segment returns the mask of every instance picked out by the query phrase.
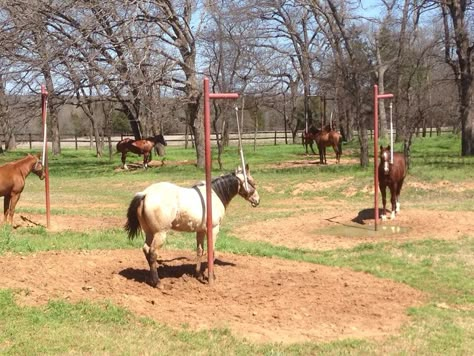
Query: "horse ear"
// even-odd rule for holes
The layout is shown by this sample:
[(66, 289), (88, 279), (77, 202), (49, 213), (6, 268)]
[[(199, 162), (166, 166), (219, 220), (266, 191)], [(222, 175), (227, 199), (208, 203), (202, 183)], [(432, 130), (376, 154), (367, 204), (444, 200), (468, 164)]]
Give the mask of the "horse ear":
[(249, 172), (249, 166), (247, 162), (245, 166), (245, 170), (248, 174)]
[(383, 145), (380, 145), (380, 151), (383, 151), (384, 148)]
[(387, 151), (388, 149), (390, 152), (391, 146), (389, 144), (387, 147)]

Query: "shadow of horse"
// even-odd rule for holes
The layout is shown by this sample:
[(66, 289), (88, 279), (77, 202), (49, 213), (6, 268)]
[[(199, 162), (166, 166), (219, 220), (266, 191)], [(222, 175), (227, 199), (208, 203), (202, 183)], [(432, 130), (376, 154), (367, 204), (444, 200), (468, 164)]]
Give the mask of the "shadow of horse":
[[(159, 266), (157, 270), (160, 278), (178, 279), (184, 276), (196, 276), (196, 263), (185, 263), (178, 265), (169, 265), (165, 264), (175, 261), (184, 260), (190, 261), (190, 259), (186, 257), (179, 257), (169, 260), (158, 260)], [(120, 275), (130, 280), (141, 283), (149, 284), (148, 275), (150, 270), (131, 268), (126, 268), (119, 272)], [(236, 264), (216, 259), (213, 265), (224, 266), (229, 266), (234, 267)], [(201, 265), (201, 274), (207, 269), (207, 262), (203, 262)], [(204, 280), (196, 278), (199, 282), (204, 283)]]
[[(358, 212), (358, 215), (350, 221), (363, 225), (365, 225), (365, 220), (374, 220), (375, 218), (375, 210), (374, 208), (370, 208), (368, 209), (364, 209)], [(379, 217), (383, 210), (379, 208)]]

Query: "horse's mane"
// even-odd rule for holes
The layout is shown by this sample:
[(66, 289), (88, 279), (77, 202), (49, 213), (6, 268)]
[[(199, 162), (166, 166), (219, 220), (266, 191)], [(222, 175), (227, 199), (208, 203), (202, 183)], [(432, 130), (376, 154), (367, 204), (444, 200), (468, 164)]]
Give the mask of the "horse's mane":
[(238, 193), (239, 184), (239, 180), (234, 173), (229, 173), (229, 174), (212, 179), (211, 186), (213, 191), (217, 194), (224, 206), (227, 206), (235, 195)]

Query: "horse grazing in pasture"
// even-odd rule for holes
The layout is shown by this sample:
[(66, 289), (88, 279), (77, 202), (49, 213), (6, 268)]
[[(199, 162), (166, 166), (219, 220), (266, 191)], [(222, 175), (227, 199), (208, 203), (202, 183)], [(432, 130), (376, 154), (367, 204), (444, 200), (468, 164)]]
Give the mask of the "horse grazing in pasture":
[(380, 161), (378, 171), (379, 188), (381, 192), (383, 205), (382, 220), (386, 220), (386, 188), (390, 188), (392, 210), (391, 211), (391, 219), (395, 219), (395, 215), (400, 211), (400, 204), (399, 200), (401, 191), (406, 174), (406, 165), (405, 156), (400, 153), (393, 153), (393, 164), (390, 159), (391, 153), (390, 146), (384, 147), (380, 145)]
[(4, 196), (4, 222), (7, 223), (13, 224), (13, 218), (16, 205), (24, 188), (27, 176), (32, 172), (38, 176), (42, 180), (45, 178), (43, 166), (39, 158), (39, 154), (35, 155), (28, 154), (26, 157), (0, 166), (0, 196)]
[(151, 153), (154, 147), (160, 156), (164, 156), (164, 148), (167, 144), (166, 140), (164, 139), (163, 135), (160, 134), (155, 136), (149, 137), (144, 139), (136, 140), (129, 138), (125, 138), (117, 143), (117, 151), (121, 153), (122, 169), (128, 169), (126, 162), (126, 158), (128, 151), (139, 155), (143, 155), (143, 167), (146, 168), (148, 167), (148, 163), (151, 159)]
[(342, 135), (336, 131), (332, 129), (328, 124), (326, 127), (316, 133), (315, 138), (316, 143), (318, 148), (320, 159), (320, 164), (327, 164), (326, 153), (326, 147), (332, 147), (336, 155), (336, 163), (340, 163), (340, 158), (342, 154)]
[[(206, 186), (202, 183), (189, 188), (184, 188), (168, 182), (159, 182), (151, 185), (141, 192), (135, 194), (128, 208), (127, 215), (127, 221), (124, 227), (128, 234), (129, 239), (136, 237), (141, 229), (145, 234), (145, 243), (143, 247), (143, 251), (150, 267), (150, 286), (157, 287), (161, 284), (157, 270), (158, 265), (157, 258), (157, 250), (161, 248), (165, 241), (167, 232), (171, 230), (186, 232), (196, 232), (197, 249), (196, 268), (196, 273), (199, 279), (203, 276), (201, 269), (201, 261), (203, 254), (203, 244), (207, 229), (206, 204)], [(245, 181), (244, 172), (240, 167), (233, 172), (219, 177), (212, 180), (212, 230), (214, 246), (227, 207), (232, 199), (238, 194), (255, 207), (259, 204), (260, 200), (254, 180), (246, 166), (247, 185)]]

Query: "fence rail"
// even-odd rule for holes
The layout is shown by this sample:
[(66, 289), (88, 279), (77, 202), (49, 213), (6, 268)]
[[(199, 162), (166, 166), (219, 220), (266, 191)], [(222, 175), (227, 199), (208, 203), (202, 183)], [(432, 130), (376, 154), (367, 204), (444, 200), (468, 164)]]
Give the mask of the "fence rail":
[[(242, 143), (247, 144), (267, 145), (271, 144), (275, 145), (280, 144), (293, 143), (291, 132), (277, 131), (262, 131), (255, 133), (242, 133)], [(90, 147), (95, 145), (95, 139), (87, 136), (67, 135), (63, 135), (60, 139), (61, 147), (69, 148)], [(42, 147), (42, 134), (38, 133), (29, 133), (27, 134), (19, 134), (15, 135), (18, 148), (22, 148), (37, 149)], [(185, 146), (186, 138), (185, 134), (164, 135), (169, 146)], [(133, 134), (119, 134), (111, 137), (111, 141), (114, 146), (118, 142), (125, 137), (129, 137), (133, 138)], [(229, 145), (238, 145), (238, 133), (231, 133), (229, 136)], [(438, 132), (436, 128), (432, 129), (433, 134), (452, 132), (453, 127), (442, 127)], [(301, 143), (301, 137), (302, 131), (298, 131), (296, 138), (296, 143)], [(211, 144), (216, 145), (216, 135), (211, 134)], [(188, 145), (192, 146), (192, 138), (188, 134)], [(108, 137), (101, 137), (106, 146), (108, 143)], [(0, 143), (4, 143), (4, 135), (0, 133)], [(369, 138), (373, 138), (373, 131), (369, 130)], [(357, 132), (354, 132), (352, 136), (357, 137)], [(426, 130), (429, 134), (430, 129)]]

